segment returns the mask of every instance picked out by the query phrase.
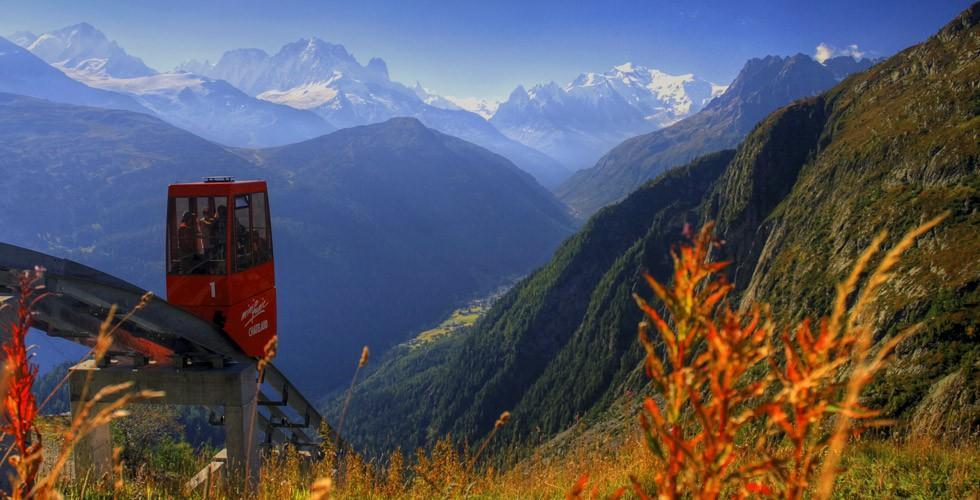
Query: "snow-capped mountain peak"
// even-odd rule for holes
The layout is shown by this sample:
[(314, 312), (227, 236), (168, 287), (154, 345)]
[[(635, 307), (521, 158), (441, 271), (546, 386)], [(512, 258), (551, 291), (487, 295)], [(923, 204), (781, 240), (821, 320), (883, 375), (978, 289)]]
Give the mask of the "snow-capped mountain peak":
[(596, 106), (601, 106), (600, 101), (607, 99), (624, 102), (639, 111), (644, 119), (660, 127), (668, 125), (704, 107), (710, 100), (724, 92), (727, 86), (719, 85), (697, 78), (692, 74), (672, 75), (657, 69), (650, 69), (627, 61), (604, 73), (583, 73), (571, 82), (563, 86), (559, 86), (553, 82), (537, 85), (526, 91), (520, 86), (512, 93), (506, 104), (510, 106), (534, 106), (539, 108), (574, 100), (591, 103)]
[(12, 33), (5, 38), (20, 46), (25, 48), (39, 37), (32, 32), (23, 30)]
[(634, 72), (634, 67), (632, 62), (626, 62), (626, 63), (616, 66), (613, 69), (616, 71), (623, 73), (630, 73)]
[(338, 94), (338, 90), (332, 87), (335, 81), (343, 77), (341, 73), (335, 73), (333, 77), (325, 80), (306, 83), (286, 90), (268, 90), (258, 95), (259, 99), (287, 105), (294, 108), (307, 110), (314, 109), (335, 98)]
[(90, 24), (84, 22), (40, 35), (31, 40), (28, 32), (19, 32), (16, 42), (47, 62), (63, 70), (79, 71), (94, 75), (122, 78), (142, 77), (157, 74), (154, 70), (145, 65), (141, 59), (128, 54), (115, 42), (110, 40), (100, 31)]
[(415, 86), (411, 88), (420, 99), (427, 104), (438, 108), (452, 110), (459, 110), (463, 109), (450, 100), (442, 96), (433, 93), (428, 89), (423, 87), (417, 80)]
[(488, 120), (493, 116), (500, 104), (500, 101), (471, 97), (466, 97), (444, 96), (444, 98), (462, 109), (475, 113)]
[(278, 56), (287, 57), (292, 54), (298, 54), (299, 60), (313, 65), (324, 64), (328, 64), (334, 62), (354, 62), (354, 58), (349, 54), (344, 46), (339, 44), (333, 44), (316, 37), (304, 38), (283, 47)]
[(335, 81), (338, 73), (360, 82), (377, 81), (383, 82), (388, 81), (387, 65), (379, 58), (371, 59), (367, 66), (362, 66), (343, 45), (330, 43), (317, 37), (308, 37), (286, 44), (276, 53), (271, 55), (260, 49), (238, 49), (225, 52), (217, 63), (190, 61), (183, 63), (178, 69), (197, 73), (229, 82), (250, 95), (258, 96), (267, 92), (280, 96), (299, 87), (306, 87), (309, 91), (317, 82)]
[(412, 89), (421, 100), (427, 104), (441, 109), (454, 110), (463, 110), (475, 113), (487, 120), (491, 118), (499, 105), (499, 102), (491, 100), (472, 97), (457, 97), (448, 95), (444, 96), (433, 93), (430, 89), (424, 87), (417, 81), (415, 85)]
[(669, 125), (700, 110), (727, 88), (699, 78), (692, 74), (675, 75), (627, 61), (603, 73), (585, 72), (561, 87), (553, 82), (536, 85), (527, 90), (519, 86), (498, 109), (490, 120), (509, 137), (542, 150), (574, 167), (588, 166), (603, 152), (623, 139)]

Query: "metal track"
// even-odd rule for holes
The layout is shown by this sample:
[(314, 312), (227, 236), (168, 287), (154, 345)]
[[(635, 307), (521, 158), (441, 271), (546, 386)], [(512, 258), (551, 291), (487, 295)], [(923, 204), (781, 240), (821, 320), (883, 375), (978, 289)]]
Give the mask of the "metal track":
[[(0, 303), (15, 298), (19, 293), (19, 279), (24, 271), (39, 266), (44, 268), (44, 285), (49, 295), (37, 304), (33, 326), (53, 337), (60, 337), (87, 346), (93, 345), (100, 326), (113, 304), (117, 307), (117, 319), (123, 318), (137, 306), (146, 291), (121, 279), (75, 262), (0, 242)], [(219, 328), (155, 296), (145, 306), (119, 325), (111, 349), (112, 357), (161, 363), (172, 363), (176, 366), (195, 364), (255, 363), (255, 359), (245, 355)], [(320, 441), (320, 430), (323, 419), (317, 410), (275, 366), (267, 364), (263, 378), (257, 418), (264, 435), (262, 441), (268, 445), (290, 443), (300, 447), (316, 447)], [(8, 307), (1, 310), (8, 316), (13, 308)]]

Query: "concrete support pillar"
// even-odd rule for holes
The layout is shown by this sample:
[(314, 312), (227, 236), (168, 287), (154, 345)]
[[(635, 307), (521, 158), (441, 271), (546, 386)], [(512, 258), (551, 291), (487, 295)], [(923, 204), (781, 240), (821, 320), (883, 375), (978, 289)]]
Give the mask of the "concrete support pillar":
[[(100, 480), (104, 477), (112, 476), (112, 455), (113, 449), (109, 425), (105, 424), (96, 427), (76, 442), (74, 449), (74, 455), (75, 477), (81, 478), (87, 473), (89, 482)], [(81, 409), (84, 403), (80, 401), (71, 400), (71, 413), (73, 420)], [(90, 415), (98, 413), (106, 405), (97, 403), (91, 406)]]
[[(148, 404), (194, 405), (224, 408), (227, 457), (226, 478), (244, 486), (243, 480), (248, 476), (252, 487), (258, 478), (259, 463), (260, 419), (256, 414), (258, 398), (257, 368), (251, 363), (241, 363), (219, 368), (204, 367), (182, 368), (163, 366), (112, 366), (100, 368), (89, 360), (71, 368), (69, 376), (69, 389), (73, 414), (81, 409), (83, 391), (89, 399), (102, 388), (126, 382), (134, 382), (133, 391), (146, 390), (163, 391), (166, 396), (142, 402)], [(108, 424), (98, 428), (76, 444), (74, 451), (76, 478), (88, 474), (92, 478), (98, 478), (112, 469), (112, 444)], [(109, 403), (110, 399), (97, 404)], [(89, 388), (84, 390), (87, 380)]]
[(237, 484), (242, 484), (247, 479), (249, 483), (256, 484), (259, 475), (258, 450), (259, 444), (256, 440), (256, 434), (250, 430), (250, 426), (254, 427), (258, 424), (251, 418), (257, 402), (253, 399), (250, 404), (242, 405), (225, 405), (224, 410), (225, 445), (227, 452), (228, 475)]

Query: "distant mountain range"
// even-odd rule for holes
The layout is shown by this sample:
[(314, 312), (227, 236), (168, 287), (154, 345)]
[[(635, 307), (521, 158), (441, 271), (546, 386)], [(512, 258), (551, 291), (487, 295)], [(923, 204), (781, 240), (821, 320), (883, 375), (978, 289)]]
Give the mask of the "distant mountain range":
[(110, 41), (103, 33), (88, 23), (80, 23), (36, 36), (27, 32), (20, 32), (14, 41), (42, 59), (63, 70), (72, 70), (88, 74), (119, 78), (147, 77), (158, 73), (145, 65), (141, 59), (130, 55), (114, 41)]
[(582, 217), (587, 217), (603, 207), (620, 200), (651, 179), (672, 167), (682, 165), (703, 154), (736, 146), (768, 113), (795, 100), (825, 91), (851, 72), (869, 68), (873, 63), (866, 59), (856, 61), (849, 57), (829, 59), (822, 64), (803, 54), (790, 57), (771, 56), (748, 61), (724, 93), (709, 102), (698, 112), (665, 128), (626, 140), (605, 154), (592, 168), (581, 170), (557, 189), (556, 193)]
[[(843, 81), (819, 95), (791, 103), (765, 116), (735, 149), (706, 154), (685, 165), (664, 171), (617, 203), (598, 211), (577, 234), (564, 241), (550, 262), (506, 293), (472, 328), (394, 351), (358, 386), (344, 437), (366, 452), (422, 447), (448, 434), (461, 442), (477, 443), (491, 431), (502, 410), (511, 412), (506, 431), (495, 436), (526, 450), (546, 440), (554, 448), (569, 449), (572, 437), (592, 428), (602, 437), (618, 432), (643, 396), (655, 392), (643, 372), (644, 351), (637, 339), (637, 326), (643, 317), (630, 295), (635, 292), (652, 301), (641, 272), (647, 271), (664, 284), (674, 271), (669, 252), (687, 227), (715, 220), (719, 260), (733, 262), (727, 269), (736, 308), (754, 301), (770, 305), (776, 324), (788, 326), (807, 316), (816, 318), (830, 312), (835, 291), (874, 236), (887, 231), (886, 249), (892, 247), (906, 231), (943, 212), (950, 214), (944, 222), (918, 239), (896, 266), (887, 285), (874, 297), (873, 338), (881, 342), (921, 320), (923, 329), (903, 342), (861, 400), (897, 423), (875, 432), (964, 443), (980, 432), (980, 388), (977, 384), (980, 338), (974, 333), (980, 323), (980, 210), (980, 106), (980, 4), (975, 4), (928, 40)], [(790, 76), (825, 70), (806, 57), (753, 59), (725, 95), (745, 102), (737, 106), (747, 114), (809, 88)], [(732, 103), (721, 98), (701, 113), (719, 113)], [(637, 148), (633, 152), (637, 164), (659, 152)], [(761, 86), (754, 79), (776, 76), (777, 88)], [(342, 403), (335, 400), (329, 410), (335, 419)]]
[[(374, 57), (363, 66), (344, 46), (309, 37), (285, 45), (273, 55), (259, 49), (237, 49), (226, 52), (216, 63), (188, 61), (171, 73), (158, 73), (86, 22), (38, 35), (18, 31), (9, 38), (69, 77), (92, 88), (111, 91), (94, 101), (79, 100), (77, 87), (73, 92), (45, 92), (50, 83), (1, 87), (5, 91), (77, 104), (101, 105), (152, 113), (168, 122), (220, 144), (239, 147), (268, 147), (303, 141), (341, 128), (381, 122), (394, 117), (414, 116), (429, 127), (483, 146), (509, 159), (549, 189), (557, 189), (583, 214), (623, 196), (638, 185), (634, 182), (610, 195), (608, 186), (576, 188), (585, 172), (566, 184), (574, 170), (591, 166), (613, 146), (631, 137), (657, 130), (698, 113), (728, 88), (687, 74), (675, 75), (628, 63), (602, 73), (585, 73), (562, 87), (554, 83), (536, 85), (527, 90), (520, 85), (505, 102), (437, 95), (416, 82), (413, 88), (391, 80), (385, 61)], [(837, 78), (868, 65), (845, 57), (825, 61), (825, 71)], [(596, 196), (598, 206), (587, 206), (578, 199)], [(824, 75), (806, 75), (810, 77), (824, 79)]]
[(66, 69), (67, 75), (90, 86), (132, 96), (141, 104), (156, 115), (174, 125), (224, 145), (240, 147), (263, 147), (283, 145), (321, 136), (337, 129), (313, 112), (300, 110), (251, 97), (224, 81), (187, 73), (165, 73), (133, 78), (114, 78)]
[(563, 87), (553, 83), (536, 85), (527, 91), (523, 86), (517, 87), (506, 101), (500, 104), (490, 121), (507, 136), (543, 151), (576, 169), (589, 167), (604, 153), (624, 139), (661, 128), (699, 111), (713, 99), (725, 91), (726, 87), (708, 82), (689, 74), (676, 76), (630, 63), (626, 63), (604, 73), (585, 73)]
[(415, 119), (395, 119), (379, 124), (346, 129), (301, 143), (267, 150), (229, 150), (142, 113), (70, 105), (0, 93), (0, 175), (9, 189), (0, 202), (0, 227), (4, 227), (4, 241), (75, 259), (154, 290), (163, 291), (164, 205), (167, 184), (217, 174), (268, 180), (273, 215), (281, 325), (280, 357), (288, 373), (312, 396), (319, 396), (346, 380), (363, 344), (378, 353), (460, 304), (540, 265), (573, 227), (565, 207), (527, 174), (502, 157), (480, 147), (426, 128)]
[(0, 92), (31, 96), (54, 101), (82, 105), (150, 113), (148, 110), (131, 97), (113, 92), (93, 88), (69, 78), (63, 73), (19, 46), (0, 37)]
[(415, 117), (429, 127), (480, 145), (506, 157), (531, 174), (543, 185), (553, 187), (571, 175), (571, 171), (560, 163), (537, 150), (506, 137), (483, 118), (436, 96), (420, 95), (415, 90), (390, 79), (385, 61), (375, 57), (363, 66), (341, 45), (330, 43), (314, 37), (287, 44), (272, 56), (259, 49), (239, 49), (226, 52), (216, 63), (191, 61), (181, 65), (180, 69), (227, 81), (244, 92), (263, 100), (314, 112), (338, 127), (348, 127), (379, 122), (395, 117)]
[[(89, 24), (83, 23), (36, 36), (23, 32), (16, 35), (17, 40), (29, 53), (11, 51), (0, 54), (0, 64), (7, 64), (11, 77), (48, 62), (54, 68), (44, 72), (44, 80), (27, 87), (3, 86), (0, 90), (30, 96), (46, 98), (59, 102), (136, 110), (151, 113), (170, 123), (208, 139), (228, 146), (255, 147), (278, 145), (296, 142), (328, 133), (336, 128), (315, 114), (253, 98), (225, 82), (187, 73), (159, 73), (148, 67), (139, 59), (128, 54), (117, 44)], [(77, 88), (71, 92), (48, 92), (43, 90), (52, 85), (67, 85), (65, 75), (92, 88), (88, 90)], [(104, 105), (80, 96), (93, 94), (95, 88), (105, 91), (102, 95), (131, 105)], [(42, 60), (31, 60), (30, 53)]]

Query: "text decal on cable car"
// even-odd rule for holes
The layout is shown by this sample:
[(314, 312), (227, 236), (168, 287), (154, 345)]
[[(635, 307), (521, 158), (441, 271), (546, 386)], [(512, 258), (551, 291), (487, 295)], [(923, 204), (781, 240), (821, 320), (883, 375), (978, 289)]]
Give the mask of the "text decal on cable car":
[(263, 298), (254, 298), (249, 305), (243, 312), (240, 319), (243, 327), (248, 327), (248, 335), (251, 337), (265, 330), (268, 326), (268, 320), (260, 321), (252, 325), (255, 320), (267, 310), (268, 302)]

